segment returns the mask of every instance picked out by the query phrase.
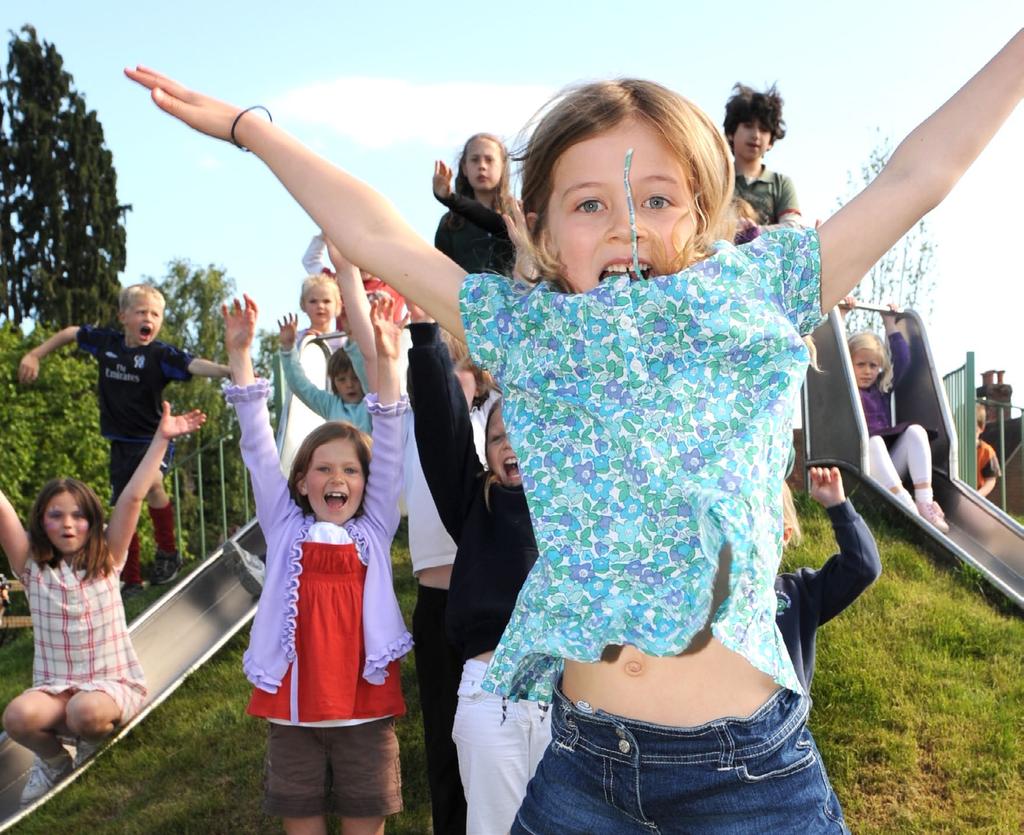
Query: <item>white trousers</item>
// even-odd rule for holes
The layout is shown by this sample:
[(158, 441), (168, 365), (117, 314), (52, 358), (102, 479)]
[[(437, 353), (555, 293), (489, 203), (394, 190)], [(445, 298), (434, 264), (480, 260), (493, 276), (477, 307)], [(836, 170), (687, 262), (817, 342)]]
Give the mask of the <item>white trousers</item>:
[(506, 835), (526, 794), (526, 787), (550, 741), (551, 735), (548, 705), (525, 701), (508, 701), (480, 688), (487, 665), (484, 661), (471, 659), (465, 662), (458, 694), (458, 703), (452, 734), (457, 750), (460, 774), (467, 803), (467, 835)]
[(869, 455), (870, 475), (887, 489), (902, 485), (902, 475), (909, 473), (913, 484), (931, 483), (932, 477), (932, 466), (930, 445), (926, 431), (920, 425), (910, 425), (899, 437), (890, 449), (886, 447), (885, 440), (879, 436), (872, 436), (869, 440)]

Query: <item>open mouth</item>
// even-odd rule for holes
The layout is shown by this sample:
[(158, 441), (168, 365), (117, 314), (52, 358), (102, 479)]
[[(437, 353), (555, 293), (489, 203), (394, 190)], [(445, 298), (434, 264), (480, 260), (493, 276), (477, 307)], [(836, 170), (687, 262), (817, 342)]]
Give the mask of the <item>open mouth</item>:
[[(599, 276), (599, 283), (610, 277), (616, 277), (625, 274), (633, 275), (631, 264), (612, 264), (605, 268)], [(640, 267), (640, 276), (643, 280), (649, 278), (652, 273), (652, 269), (651, 265), (641, 261), (639, 265)]]
[(505, 476), (510, 479), (520, 477), (519, 463), (517, 458), (514, 456), (510, 456), (502, 461), (502, 465)]
[(140, 335), (144, 337), (148, 337), (152, 334), (153, 330), (152, 326), (148, 324), (143, 324), (140, 329)]
[(348, 500), (348, 495), (339, 491), (331, 491), (324, 495), (325, 503), (329, 511), (335, 511), (343, 509), (346, 505)]

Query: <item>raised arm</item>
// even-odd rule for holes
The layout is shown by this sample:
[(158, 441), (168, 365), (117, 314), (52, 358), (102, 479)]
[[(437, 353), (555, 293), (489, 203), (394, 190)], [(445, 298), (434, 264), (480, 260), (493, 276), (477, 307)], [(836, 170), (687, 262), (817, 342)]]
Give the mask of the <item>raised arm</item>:
[(377, 397), (380, 404), (386, 406), (397, 402), (401, 396), (401, 383), (398, 368), (398, 360), (402, 351), (401, 336), (406, 322), (393, 322), (394, 299), (389, 294), (379, 294), (371, 305), (370, 316), (374, 333), (377, 371)]
[(367, 376), (368, 391), (374, 392), (378, 391), (375, 333), (370, 316), (370, 303), (367, 297), (358, 268), (346, 259), (329, 240), (327, 246), (328, 254), (336, 273), (336, 277), (347, 318), (350, 336), (358, 347), (363, 359)]
[(1024, 29), (946, 103), (902, 141), (879, 176), (868, 187), (821, 226), (821, 310), (828, 311), (847, 295), (880, 257), (922, 217), (941, 202), (1013, 110), (1024, 94)]
[(35, 348), (26, 353), (22, 358), (19, 364), (18, 375), (19, 382), (25, 384), (34, 382), (38, 377), (40, 361), (51, 352), (75, 341), (79, 330), (79, 326), (73, 325), (60, 330)]
[(456, 377), (449, 352), (441, 340), (436, 323), (416, 323), (410, 327), (413, 345), (409, 352), (409, 365), (415, 417), (414, 426), (420, 463), (439, 515), (446, 529), (456, 543), (460, 542), (463, 527), (474, 494), (482, 489), (480, 477), (483, 469), (476, 451), (469, 408), (465, 395)]
[[(457, 295), (466, 272), (418, 236), (387, 200), (369, 186), (321, 158), (278, 127), (250, 112), (238, 118), (233, 138), (260, 157), (348, 260), (368, 270), (428, 311), (449, 330), (464, 339)], [(199, 94), (152, 70), (141, 67), (124, 70), (127, 76), (152, 91), (152, 97), (157, 106), (204, 134), (227, 141), (241, 108)]]
[(197, 376), (215, 378), (225, 378), (230, 376), (230, 370), (229, 366), (217, 363), (201, 358), (193, 358), (188, 366), (188, 370), (192, 375)]
[(120, 495), (110, 517), (107, 529), (107, 543), (116, 563), (121, 564), (127, 556), (128, 547), (136, 528), (141, 507), (160, 470), (161, 463), (171, 440), (199, 429), (207, 418), (199, 409), (179, 416), (171, 415), (169, 402), (164, 401), (161, 421), (145, 456), (136, 469), (132, 477)]
[(14, 507), (4, 493), (0, 490), (0, 545), (7, 556), (13, 575), (20, 578), (24, 571), (26, 563), (29, 557), (30, 547), (28, 535), (20, 520)]

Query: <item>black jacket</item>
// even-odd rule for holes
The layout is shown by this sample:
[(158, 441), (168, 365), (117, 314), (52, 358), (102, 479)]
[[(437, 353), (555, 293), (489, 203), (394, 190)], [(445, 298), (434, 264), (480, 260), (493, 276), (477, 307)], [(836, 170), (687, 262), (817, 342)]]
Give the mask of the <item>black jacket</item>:
[(829, 559), (820, 570), (804, 568), (777, 576), (775, 586), (778, 604), (776, 621), (784, 639), (796, 673), (805, 690), (809, 692), (815, 664), (816, 630), (840, 613), (877, 579), (881, 572), (881, 563), (875, 541), (868, 527), (849, 501), (827, 509), (840, 552)]
[(408, 355), (415, 416), (415, 433), (422, 468), (441, 520), (458, 547), (448, 595), (446, 621), (448, 637), (466, 659), (495, 649), (512, 613), (521, 586), (537, 558), (537, 548), (524, 491), (493, 484), (489, 491), (489, 509), (485, 502), (484, 487), (486, 472), (477, 455), (469, 412), (461, 386), (454, 375), (451, 359), (435, 324), (415, 324), (410, 327), (413, 345)]

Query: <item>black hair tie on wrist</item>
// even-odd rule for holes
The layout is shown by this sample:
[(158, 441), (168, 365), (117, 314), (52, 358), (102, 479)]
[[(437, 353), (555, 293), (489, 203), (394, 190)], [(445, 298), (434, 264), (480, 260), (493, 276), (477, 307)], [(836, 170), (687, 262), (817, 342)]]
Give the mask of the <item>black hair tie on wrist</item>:
[(261, 110), (266, 113), (271, 124), (273, 120), (271, 113), (265, 106), (259, 105), (254, 105), (240, 111), (236, 116), (232, 124), (230, 131), (230, 139), (234, 145), (245, 152), (249, 152), (249, 149), (244, 146), (236, 140), (235, 132), (240, 119), (247, 113), (254, 110)]

